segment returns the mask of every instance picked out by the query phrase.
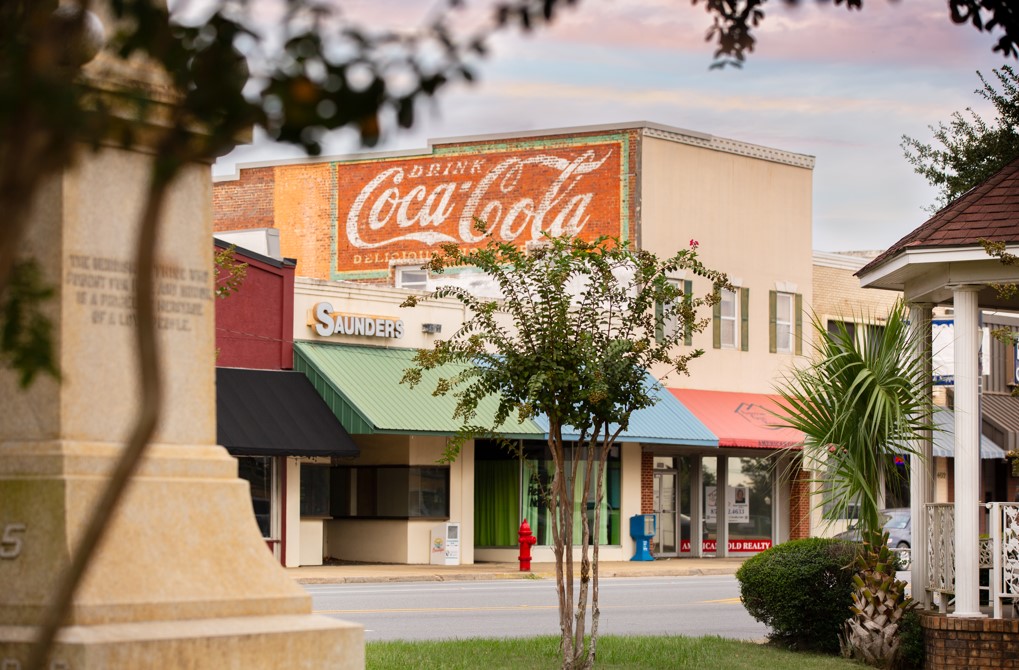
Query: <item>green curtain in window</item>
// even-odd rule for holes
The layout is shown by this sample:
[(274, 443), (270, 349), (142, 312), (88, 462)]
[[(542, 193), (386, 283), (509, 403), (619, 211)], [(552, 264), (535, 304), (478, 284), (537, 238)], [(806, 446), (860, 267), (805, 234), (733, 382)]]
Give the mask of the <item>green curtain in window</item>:
[[(552, 461), (541, 461), (529, 459), (525, 464), (525, 480), (528, 485), (525, 500), (525, 514), (539, 545), (552, 545), (551, 523), (552, 518), (545, 499), (538, 494), (538, 477), (544, 477), (550, 480), (553, 467)], [(603, 493), (604, 499), (601, 506), (600, 523), (600, 545), (619, 544), (619, 486), (618, 463), (608, 463), (603, 481)], [(573, 544), (580, 545), (582, 538), (583, 511), (580, 504), (583, 484), (579, 481), (575, 483), (574, 504)], [(594, 497), (597, 491), (592, 489), (587, 510), (593, 525), (594, 517)], [(614, 469), (613, 476), (609, 475)]]
[(518, 517), (519, 503), (519, 460), (504, 460), (494, 461), (476, 460), (475, 465), (475, 546), (494, 547), (515, 546), (518, 542), (517, 532), (520, 522)]
[(552, 545), (551, 520), (546, 499), (540, 482), (544, 481), (546, 487), (551, 480), (552, 462), (528, 458), (524, 464), (524, 477), (526, 484), (524, 488), (525, 502), (524, 506), (525, 516), (539, 545)]

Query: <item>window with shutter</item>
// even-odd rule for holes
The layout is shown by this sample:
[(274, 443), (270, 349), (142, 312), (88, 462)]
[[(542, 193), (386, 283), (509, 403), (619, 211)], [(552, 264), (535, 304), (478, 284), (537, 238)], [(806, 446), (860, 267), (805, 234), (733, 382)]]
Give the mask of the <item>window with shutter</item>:
[(738, 348), (740, 330), (737, 323), (740, 311), (738, 295), (734, 290), (722, 289), (720, 294), (721, 300), (716, 306), (716, 315), (715, 324), (717, 348)]
[(802, 295), (776, 291), (770, 291), (769, 296), (769, 351), (773, 353), (802, 353)]

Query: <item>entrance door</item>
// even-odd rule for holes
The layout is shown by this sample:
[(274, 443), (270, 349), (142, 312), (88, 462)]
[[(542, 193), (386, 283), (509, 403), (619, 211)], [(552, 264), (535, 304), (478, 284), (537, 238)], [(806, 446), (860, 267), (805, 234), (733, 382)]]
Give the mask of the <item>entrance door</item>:
[(654, 483), (653, 494), (657, 528), (655, 543), (657, 548), (655, 553), (659, 556), (676, 556), (678, 552), (678, 533), (677, 474), (676, 470), (655, 470), (654, 475)]

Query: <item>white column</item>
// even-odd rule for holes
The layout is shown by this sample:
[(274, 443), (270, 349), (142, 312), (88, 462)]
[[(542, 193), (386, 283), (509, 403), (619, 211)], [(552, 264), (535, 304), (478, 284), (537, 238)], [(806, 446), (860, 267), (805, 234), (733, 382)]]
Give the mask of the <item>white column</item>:
[(728, 520), (727, 513), (728, 465), (726, 456), (717, 456), (716, 482), (716, 558), (728, 557)]
[(691, 507), (690, 511), (691, 523), (690, 528), (691, 556), (698, 558), (703, 555), (704, 508), (702, 504), (703, 494), (703, 472), (701, 456), (693, 456), (687, 461), (691, 464), (690, 481), (690, 495)]
[(285, 494), (283, 511), (285, 528), (281, 540), (284, 546), (285, 567), (297, 567), (301, 565), (300, 546), (300, 463), (297, 458), (289, 457), (285, 461), (286, 465), (284, 473), (285, 481)]
[(979, 324), (978, 293), (980, 286), (953, 286), (954, 323), (955, 443), (955, 546), (956, 594), (955, 617), (982, 617), (979, 607), (979, 451), (980, 421), (978, 387)]
[[(932, 603), (926, 588), (928, 582), (927, 557), (929, 553), (927, 521), (925, 504), (933, 501), (935, 463), (933, 459), (932, 434), (928, 430), (925, 436), (911, 444), (916, 454), (909, 456), (910, 498), (912, 538), (911, 545), (911, 596), (923, 609), (929, 609)], [(910, 325), (918, 355), (923, 363), (926, 392), (929, 399), (932, 374), (931, 303), (910, 305)], [(930, 423), (932, 417), (928, 417), (926, 423)]]

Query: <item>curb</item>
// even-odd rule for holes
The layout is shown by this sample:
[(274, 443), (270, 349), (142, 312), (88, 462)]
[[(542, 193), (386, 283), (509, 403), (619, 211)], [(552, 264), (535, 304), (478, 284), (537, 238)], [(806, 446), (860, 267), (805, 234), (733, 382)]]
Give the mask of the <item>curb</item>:
[[(549, 574), (529, 572), (516, 573), (496, 572), (494, 573), (463, 573), (443, 574), (427, 573), (404, 575), (372, 575), (291, 577), (296, 583), (310, 585), (339, 584), (442, 582), (490, 581), (522, 579), (535, 580), (554, 580), (554, 573)], [(599, 573), (599, 578), (665, 577), (713, 576), (732, 575), (736, 572), (733, 568), (695, 568), (666, 570), (606, 571)]]

